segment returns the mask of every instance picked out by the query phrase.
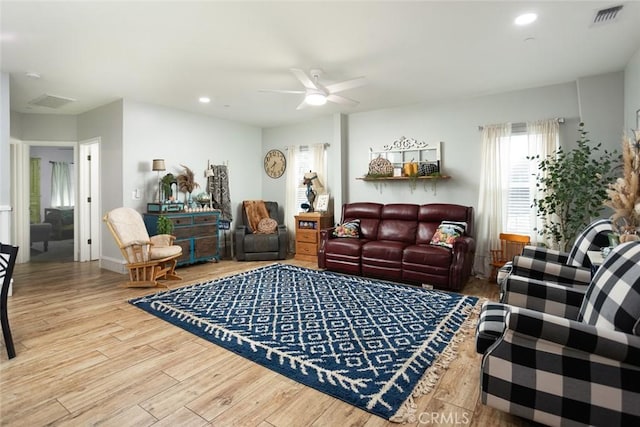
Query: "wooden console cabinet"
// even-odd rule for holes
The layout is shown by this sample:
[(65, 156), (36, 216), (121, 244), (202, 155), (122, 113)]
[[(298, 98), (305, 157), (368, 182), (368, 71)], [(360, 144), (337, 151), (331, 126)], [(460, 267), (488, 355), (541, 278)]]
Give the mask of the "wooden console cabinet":
[[(220, 211), (212, 211), (210, 212), (166, 213), (162, 214), (172, 221), (174, 225), (174, 229), (172, 235), (176, 236), (175, 244), (182, 247), (182, 254), (178, 261), (177, 266), (212, 260), (219, 261), (220, 259), (218, 224), (220, 215)], [(161, 214), (153, 213), (147, 213), (143, 215), (145, 224), (149, 235), (157, 235), (157, 222), (158, 218)]]
[(301, 213), (295, 217), (296, 232), (295, 259), (308, 261), (317, 262), (317, 258), (320, 239), (320, 230), (323, 229), (333, 227), (333, 216), (328, 214), (324, 214), (313, 212), (311, 213)]

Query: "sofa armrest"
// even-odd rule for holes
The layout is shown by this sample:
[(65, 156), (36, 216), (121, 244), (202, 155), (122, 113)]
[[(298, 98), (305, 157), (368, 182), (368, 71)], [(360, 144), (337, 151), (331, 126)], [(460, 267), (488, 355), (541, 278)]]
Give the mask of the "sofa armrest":
[(234, 232), (235, 246), (234, 250), (235, 250), (236, 259), (239, 261), (243, 261), (246, 257), (244, 249), (244, 238), (247, 233), (248, 235), (248, 228), (244, 225), (237, 225)]
[(150, 237), (150, 240), (153, 245), (160, 246), (171, 246), (175, 240), (176, 238), (175, 236), (167, 234), (158, 234), (160, 235), (155, 235)]
[(333, 233), (336, 227), (329, 227), (331, 228), (320, 229), (320, 239), (318, 251), (318, 267), (324, 269), (326, 268), (326, 254), (325, 249), (326, 242), (334, 237)]
[(527, 245), (523, 250), (521, 255), (525, 257), (532, 258), (539, 260), (564, 264), (568, 261), (568, 253), (544, 247), (539, 246)]
[(535, 340), (539, 339), (551, 342), (564, 348), (563, 352), (567, 353), (571, 349), (589, 354), (585, 359), (591, 359), (594, 354), (620, 362), (640, 367), (640, 337), (622, 332), (602, 327), (598, 327), (580, 322), (531, 310), (511, 306), (505, 320), (505, 334), (510, 332), (524, 335)]
[(591, 272), (590, 268), (569, 266), (564, 264), (537, 259), (524, 256), (515, 256), (512, 265), (513, 265), (512, 274), (547, 281), (560, 283), (588, 285), (591, 280)]
[(513, 306), (530, 309), (540, 312), (551, 314), (569, 319), (576, 319), (586, 291), (585, 287), (574, 288), (561, 284), (552, 283), (515, 275), (509, 275), (502, 285), (501, 302)]
[(288, 233), (286, 225), (280, 223), (277, 227), (277, 231), (279, 242), (278, 250), (279, 254), (279, 259), (285, 259), (287, 255), (288, 251)]
[(475, 239), (469, 236), (463, 236), (455, 239), (452, 250), (452, 262), (450, 268), (450, 282), (449, 282), (451, 290), (460, 290), (471, 273), (474, 259), (475, 247)]

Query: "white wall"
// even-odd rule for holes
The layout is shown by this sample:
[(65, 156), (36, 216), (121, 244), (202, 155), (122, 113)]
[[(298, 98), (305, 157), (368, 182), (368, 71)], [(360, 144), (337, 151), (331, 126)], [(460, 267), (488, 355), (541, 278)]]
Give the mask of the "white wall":
[(11, 211), (10, 200), (11, 198), (10, 169), (10, 93), (9, 74), (2, 72), (0, 75), (0, 241), (7, 243), (13, 243), (10, 235), (11, 225)]
[(27, 114), (12, 112), (11, 121), (12, 136), (23, 141), (77, 141), (77, 115), (49, 114)]
[[(207, 160), (216, 165), (228, 163), (229, 171), (230, 192), (233, 209), (234, 223), (237, 217), (239, 204), (245, 199), (261, 199), (262, 165), (261, 128), (159, 106), (126, 100), (124, 104), (123, 197), (122, 204), (136, 209), (142, 212), (146, 211), (146, 203), (154, 201), (157, 190), (157, 173), (151, 170), (152, 160), (158, 158), (165, 159), (167, 171), (161, 172), (160, 176), (170, 172), (175, 175), (184, 171), (180, 164), (189, 167), (194, 173), (200, 188), (194, 190), (195, 195), (206, 191), (204, 173), (207, 166)], [(144, 190), (142, 199), (133, 201), (132, 194), (136, 188)]]
[(624, 127), (625, 131), (632, 129), (640, 129), (640, 125), (636, 122), (637, 118), (636, 114), (640, 107), (640, 48), (632, 57), (626, 67), (624, 74), (624, 84), (625, 88), (624, 105)]
[[(348, 154), (347, 197), (347, 202), (370, 201), (385, 203), (415, 203), (419, 204), (438, 202), (477, 206), (479, 192), (481, 133), (478, 129), (479, 125), (508, 122), (520, 122), (558, 117), (563, 117), (576, 124), (578, 115), (576, 85), (572, 82), (563, 84), (486, 96), (435, 105), (417, 105), (391, 109), (351, 114), (349, 118)], [(431, 182), (419, 183), (413, 193), (407, 181), (378, 183), (366, 182), (355, 179), (368, 173), (369, 149), (377, 150), (402, 136), (432, 143), (442, 141), (442, 173), (451, 176), (451, 180), (442, 180), (437, 183), (435, 195)], [(575, 134), (574, 129), (566, 129), (563, 124), (562, 133)]]
[(621, 147), (621, 142), (624, 130), (624, 72), (616, 72), (593, 76), (585, 77), (578, 79), (577, 84), (580, 116), (585, 125), (585, 130), (589, 131), (588, 136), (593, 142), (602, 142), (602, 148), (611, 151), (616, 150), (620, 153)]
[[(77, 139), (81, 141), (99, 137), (101, 141), (100, 152), (100, 179), (99, 212), (105, 212), (123, 205), (123, 133), (122, 129), (123, 115), (123, 101), (119, 100), (109, 104), (102, 106), (78, 116)], [(110, 268), (109, 261), (118, 262), (121, 258), (120, 251), (111, 236), (104, 223), (101, 227), (101, 267)]]
[[(296, 145), (306, 145), (328, 143), (328, 158), (330, 163), (333, 157), (332, 153), (338, 148), (339, 141), (334, 142), (333, 125), (334, 121), (333, 116), (329, 115), (292, 125), (262, 129), (262, 160), (267, 152), (272, 149), (278, 149), (287, 154), (286, 147)], [(286, 172), (282, 177), (275, 179), (271, 178), (265, 173), (262, 163), (260, 176), (262, 181), (261, 197), (266, 200), (275, 201), (284, 209), (286, 196), (285, 191)], [(335, 180), (339, 180), (339, 167), (328, 167), (328, 175), (325, 185), (331, 194), (334, 190), (332, 184)]]

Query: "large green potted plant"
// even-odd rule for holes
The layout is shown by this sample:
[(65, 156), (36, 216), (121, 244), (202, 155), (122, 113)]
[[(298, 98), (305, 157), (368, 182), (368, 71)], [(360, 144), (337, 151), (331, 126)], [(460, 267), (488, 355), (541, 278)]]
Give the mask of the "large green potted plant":
[(580, 123), (578, 129), (580, 137), (576, 147), (568, 151), (558, 148), (555, 153), (541, 160), (539, 155), (529, 158), (539, 162), (536, 180), (536, 188), (543, 196), (534, 198), (532, 206), (536, 208), (536, 215), (543, 220), (543, 227), (537, 230), (540, 235), (555, 243), (560, 250), (565, 251), (577, 234), (595, 218), (599, 217), (604, 207), (603, 202), (607, 197), (608, 184), (614, 180), (613, 169), (620, 159), (616, 151), (610, 152), (605, 150), (598, 156), (602, 143), (592, 144), (587, 137), (587, 133), (584, 129), (584, 123)]

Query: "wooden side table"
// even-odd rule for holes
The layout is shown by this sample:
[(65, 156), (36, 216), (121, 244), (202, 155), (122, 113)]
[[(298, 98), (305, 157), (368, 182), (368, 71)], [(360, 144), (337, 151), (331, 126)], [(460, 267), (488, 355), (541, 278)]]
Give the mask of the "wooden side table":
[(320, 230), (333, 227), (333, 215), (314, 212), (311, 213), (301, 213), (295, 217), (296, 244), (295, 247), (295, 259), (314, 262), (317, 262), (318, 252), (320, 237)]

